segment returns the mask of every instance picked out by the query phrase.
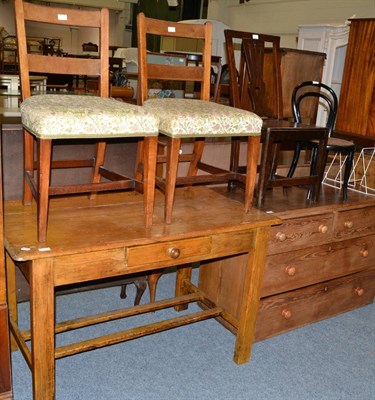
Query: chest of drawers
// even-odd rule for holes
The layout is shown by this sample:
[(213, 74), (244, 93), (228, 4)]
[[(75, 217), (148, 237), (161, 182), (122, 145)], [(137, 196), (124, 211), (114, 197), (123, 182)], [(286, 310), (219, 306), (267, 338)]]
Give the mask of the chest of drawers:
[[(283, 222), (281, 225), (272, 227), (266, 262), (266, 268), (264, 277), (255, 333), (255, 340), (261, 340), (329, 317), (371, 303), (375, 295), (375, 199), (363, 198), (359, 201), (355, 201), (345, 204), (327, 204), (315, 207), (276, 212)], [(213, 300), (236, 316), (240, 308), (243, 282), (244, 259), (241, 255), (218, 262), (206, 263), (200, 270), (199, 285), (206, 288), (213, 280), (217, 285), (208, 289)], [(235, 327), (225, 324), (229, 329), (235, 332)]]

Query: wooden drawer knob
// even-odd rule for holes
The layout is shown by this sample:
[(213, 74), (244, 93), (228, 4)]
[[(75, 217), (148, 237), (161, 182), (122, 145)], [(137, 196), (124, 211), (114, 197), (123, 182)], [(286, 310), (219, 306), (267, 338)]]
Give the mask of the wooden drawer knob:
[(326, 225), (322, 224), (321, 224), (318, 229), (320, 233), (324, 233), (323, 234), (327, 233), (328, 229), (328, 227)]
[(369, 253), (367, 249), (362, 249), (360, 252), (361, 256), (365, 258), (369, 256), (368, 255)]
[(288, 319), (290, 319), (292, 315), (292, 312), (290, 310), (286, 309), (285, 308), (282, 312), (282, 314), (283, 318)]
[(290, 276), (294, 276), (296, 272), (296, 268), (293, 266), (290, 265), (285, 268), (285, 272)]
[(355, 294), (359, 297), (361, 297), (364, 293), (364, 289), (360, 287), (357, 287), (355, 290)]
[(276, 235), (276, 239), (280, 241), (285, 241), (286, 239), (286, 234), (282, 232), (278, 232)]
[(348, 229), (349, 229), (353, 228), (353, 224), (354, 225), (352, 221), (347, 221), (344, 223), (344, 227)]
[(175, 247), (172, 247), (168, 249), (168, 254), (171, 258), (176, 259), (180, 256), (180, 251), (179, 249)]

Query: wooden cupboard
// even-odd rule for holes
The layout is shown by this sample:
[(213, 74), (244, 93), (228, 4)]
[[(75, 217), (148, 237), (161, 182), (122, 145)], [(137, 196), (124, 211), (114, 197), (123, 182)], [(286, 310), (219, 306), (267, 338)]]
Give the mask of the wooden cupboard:
[(375, 18), (367, 19), (350, 19), (350, 27), (349, 40), (347, 49), (340, 96), (340, 101), (337, 118), (336, 129), (337, 130), (374, 138), (375, 136), (375, 93), (374, 89), (375, 77)]

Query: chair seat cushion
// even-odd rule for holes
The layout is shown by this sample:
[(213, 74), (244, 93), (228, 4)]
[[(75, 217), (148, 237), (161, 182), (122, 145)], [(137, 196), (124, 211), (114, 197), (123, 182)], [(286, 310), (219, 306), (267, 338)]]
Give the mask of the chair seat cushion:
[(260, 135), (262, 126), (262, 119), (254, 113), (247, 111), (207, 101), (190, 99), (176, 99), (167, 98), (163, 99), (150, 99), (145, 101), (143, 106), (147, 111), (151, 111), (159, 118), (160, 122), (159, 129), (161, 133), (171, 137), (194, 137), (199, 136), (203, 137), (242, 136), (256, 136)]
[(157, 136), (159, 122), (156, 116), (139, 106), (121, 102), (111, 98), (104, 98), (96, 96), (56, 94), (33, 95), (22, 102), (20, 109), (22, 122), (25, 129), (38, 138), (49, 139), (90, 138), (133, 137)]

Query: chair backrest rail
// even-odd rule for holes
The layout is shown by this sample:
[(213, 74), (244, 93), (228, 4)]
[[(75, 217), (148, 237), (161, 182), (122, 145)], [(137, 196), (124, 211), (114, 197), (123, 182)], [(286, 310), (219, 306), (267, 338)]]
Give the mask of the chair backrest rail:
[[(200, 98), (206, 100), (210, 100), (211, 53), (212, 45), (212, 25), (209, 21), (204, 24), (184, 24), (175, 22), (146, 18), (144, 14), (140, 12), (137, 23), (139, 60), (138, 65), (138, 103), (141, 104), (147, 99), (150, 79), (185, 81), (197, 82), (201, 84), (200, 91)], [(164, 64), (148, 64), (147, 59), (147, 35), (156, 35), (160, 37), (166, 37), (185, 38), (202, 40), (203, 44), (202, 57), (202, 62), (200, 66), (175, 66)]]
[[(23, 66), (20, 72), (20, 78), (22, 90), (22, 101), (31, 95), (29, 72), (37, 73), (74, 75), (100, 76), (99, 85), (99, 92), (101, 97), (109, 97), (109, 11), (106, 7), (100, 10), (88, 10), (70, 9), (30, 3), (20, 0), (15, 0), (15, 9), (16, 31), (17, 32), (19, 63)], [(29, 21), (64, 26), (74, 26), (96, 28), (98, 32), (99, 48), (99, 59), (89, 58), (59, 57), (39, 54), (29, 54), (27, 46), (27, 22)]]

